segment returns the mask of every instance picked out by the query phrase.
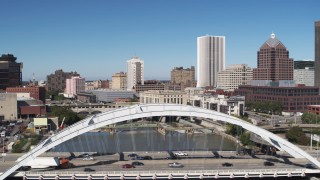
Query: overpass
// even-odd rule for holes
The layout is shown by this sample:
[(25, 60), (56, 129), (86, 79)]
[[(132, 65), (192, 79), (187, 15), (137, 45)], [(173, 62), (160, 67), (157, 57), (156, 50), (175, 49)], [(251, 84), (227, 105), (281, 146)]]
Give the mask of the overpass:
[(277, 149), (285, 151), (295, 158), (304, 158), (308, 160), (318, 167), (320, 167), (320, 162), (309, 154), (298, 147), (274, 134), (268, 131), (242, 120), (238, 118), (214, 111), (206, 109), (184, 105), (172, 104), (147, 104), (143, 105), (136, 105), (117, 109), (89, 117), (55, 134), (38, 144), (34, 149), (23, 155), (15, 165), (10, 168), (0, 176), (0, 179), (4, 179), (14, 172), (19, 168), (43, 153), (60, 144), (66, 141), (89, 131), (109, 125), (134, 119), (156, 116), (185, 116), (206, 118), (215, 121), (217, 120), (233, 124), (240, 126), (245, 129), (259, 135), (262, 138), (277, 148)]

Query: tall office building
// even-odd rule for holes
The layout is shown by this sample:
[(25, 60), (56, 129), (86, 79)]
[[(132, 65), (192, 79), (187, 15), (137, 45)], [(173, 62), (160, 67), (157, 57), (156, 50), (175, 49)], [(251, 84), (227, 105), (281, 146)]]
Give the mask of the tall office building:
[(253, 79), (256, 80), (270, 80), (274, 81), (287, 80), (293, 80), (293, 59), (289, 59), (289, 52), (285, 46), (276, 38), (274, 33), (272, 33), (270, 37), (260, 48), (260, 49), (257, 54), (257, 68), (253, 68)]
[(144, 85), (144, 62), (138, 57), (133, 57), (132, 59), (127, 61), (127, 89), (130, 91), (135, 88), (136, 84), (139, 84)]
[(85, 79), (80, 77), (81, 76), (74, 76), (66, 80), (66, 85), (65, 92), (65, 96), (69, 98), (74, 98), (78, 93), (86, 91), (85, 90)]
[(17, 64), (16, 59), (18, 59), (11, 54), (3, 54), (0, 58), (0, 89), (5, 89), (8, 87), (12, 87), (21, 86), (22, 84), (22, 69), (23, 65), (22, 63), (18, 63)]
[(207, 36), (198, 37), (197, 40), (197, 87), (204, 87), (211, 86), (216, 87), (217, 85), (217, 78), (218, 72), (219, 72), (225, 69), (225, 37), (223, 36), (213, 36), (205, 35)]
[(316, 21), (315, 24), (315, 75), (314, 79), (315, 81), (314, 85), (318, 87), (320, 87), (320, 21)]

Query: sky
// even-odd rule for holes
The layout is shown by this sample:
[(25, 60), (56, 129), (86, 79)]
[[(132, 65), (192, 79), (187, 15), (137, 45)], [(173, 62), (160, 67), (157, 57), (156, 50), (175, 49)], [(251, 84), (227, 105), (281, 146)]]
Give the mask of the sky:
[(23, 80), (28, 81), (32, 79), (34, 72), (36, 80), (46, 80), (46, 76), (61, 68), (66, 72), (76, 71), (87, 80), (111, 79), (112, 74), (122, 71), (126, 72), (126, 61), (135, 56), (141, 57), (145, 64), (145, 79), (169, 80), (171, 70), (175, 67), (186, 67), (197, 66), (197, 37), (205, 35), (226, 36), (226, 66), (233, 64), (247, 64), (254, 68), (257, 63), (257, 52), (262, 44), (267, 40), (273, 31), (290, 52), (290, 57), (296, 60), (309, 59), (314, 60), (314, 22), (320, 19), (320, 0), (314, 0), (184, 0), (62, 0), (30, 0), (26, 1), (16, 0), (0, 0), (0, 54), (12, 54), (17, 57), (17, 62), (23, 62)]

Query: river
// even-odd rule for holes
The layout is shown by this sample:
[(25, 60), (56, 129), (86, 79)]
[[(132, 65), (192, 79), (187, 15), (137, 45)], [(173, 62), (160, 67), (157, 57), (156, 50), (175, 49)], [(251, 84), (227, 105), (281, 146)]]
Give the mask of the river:
[(140, 128), (136, 129), (132, 129), (117, 131), (119, 132), (113, 134), (108, 132), (88, 132), (65, 142), (52, 149), (53, 152), (88, 152), (111, 153), (124, 152), (147, 151), (160, 151), (183, 150), (187, 151), (200, 150), (220, 151), (218, 150), (230, 151), (237, 150), (237, 145), (233, 142), (216, 134), (207, 134), (199, 133), (189, 134), (172, 131), (164, 135), (160, 133), (154, 128)]

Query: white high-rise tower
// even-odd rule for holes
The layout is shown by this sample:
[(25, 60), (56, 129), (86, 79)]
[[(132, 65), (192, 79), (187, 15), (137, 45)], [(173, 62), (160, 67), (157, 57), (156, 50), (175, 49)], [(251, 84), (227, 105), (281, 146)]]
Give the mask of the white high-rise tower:
[(225, 69), (225, 37), (223, 36), (213, 36), (205, 35), (207, 36), (198, 37), (197, 40), (197, 87), (204, 87), (211, 86), (215, 87), (217, 86), (217, 82), (218, 72), (219, 72)]
[(144, 62), (138, 57), (133, 57), (132, 59), (127, 61), (127, 90), (131, 91), (136, 84), (144, 84)]

